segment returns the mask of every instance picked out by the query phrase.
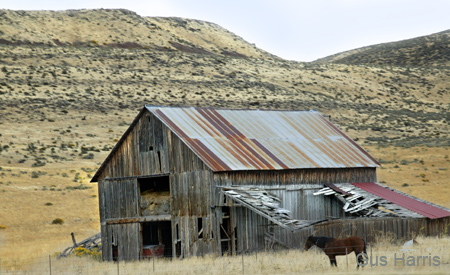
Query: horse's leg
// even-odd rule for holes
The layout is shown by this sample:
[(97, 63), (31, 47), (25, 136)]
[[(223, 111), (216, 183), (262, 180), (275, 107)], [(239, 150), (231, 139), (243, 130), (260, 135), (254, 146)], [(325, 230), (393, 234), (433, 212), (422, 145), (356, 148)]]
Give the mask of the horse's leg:
[(361, 262), (358, 256), (360, 254), (356, 252), (358, 251), (355, 251), (356, 258), (357, 268), (358, 269), (359, 269), (359, 265)]
[(328, 255), (328, 258), (329, 256), (331, 266), (333, 266), (333, 265), (337, 267), (337, 263), (336, 260), (335, 255), (330, 255), (332, 254)]
[[(363, 250), (359, 250), (359, 249), (354, 251), (356, 256), (357, 268), (358, 270), (360, 266), (361, 263), (362, 264), (364, 263), (364, 255), (366, 255), (365, 252)], [(365, 265), (361, 265), (362, 267), (363, 269)], [(360, 255), (362, 253), (363, 253), (365, 254)], [(359, 254), (360, 256), (359, 258), (358, 256)]]

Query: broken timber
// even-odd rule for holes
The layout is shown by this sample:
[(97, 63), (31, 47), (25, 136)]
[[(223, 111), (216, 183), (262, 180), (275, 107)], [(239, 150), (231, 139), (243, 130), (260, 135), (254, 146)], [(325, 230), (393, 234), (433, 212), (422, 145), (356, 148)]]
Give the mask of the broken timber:
[(351, 184), (337, 184), (323, 188), (317, 192), (313, 193), (315, 195), (333, 195), (344, 204), (343, 209), (346, 212), (363, 216), (372, 217), (406, 217), (419, 218), (424, 217), (419, 214), (386, 200), (354, 186)]
[(298, 220), (290, 218), (290, 211), (281, 207), (280, 206), (280, 200), (263, 189), (251, 186), (240, 186), (238, 187), (221, 187), (221, 193), (235, 202), (266, 218), (270, 221), (280, 226), (281, 227), (291, 231), (296, 231), (321, 222), (324, 220)]
[(99, 249), (101, 245), (101, 233), (98, 233), (78, 243), (75, 240), (75, 238), (73, 232), (71, 234), (74, 245), (67, 248), (61, 253), (57, 256), (58, 259), (63, 257), (67, 257), (78, 247), (82, 247), (86, 249), (87, 250), (91, 250), (95, 248)]

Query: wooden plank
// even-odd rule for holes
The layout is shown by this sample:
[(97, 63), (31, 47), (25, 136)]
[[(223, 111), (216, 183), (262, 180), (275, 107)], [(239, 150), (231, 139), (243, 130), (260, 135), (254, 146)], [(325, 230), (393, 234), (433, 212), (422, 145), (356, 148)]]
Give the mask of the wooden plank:
[(117, 224), (138, 223), (147, 222), (166, 221), (170, 221), (171, 219), (171, 215), (159, 215), (155, 216), (150, 216), (132, 217), (118, 218), (106, 219), (106, 224), (108, 225)]
[(137, 176), (133, 176), (115, 177), (107, 177), (103, 179), (106, 180), (115, 181), (120, 180), (137, 179), (143, 179), (147, 178), (160, 177), (168, 176), (171, 174), (167, 173), (157, 173), (155, 174), (146, 174)]

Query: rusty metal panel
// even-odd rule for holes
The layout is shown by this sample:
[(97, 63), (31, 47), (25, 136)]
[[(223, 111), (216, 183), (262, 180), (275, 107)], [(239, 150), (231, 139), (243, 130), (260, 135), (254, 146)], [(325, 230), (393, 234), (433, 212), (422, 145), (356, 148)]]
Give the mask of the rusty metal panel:
[(315, 168), (379, 167), (379, 163), (352, 140), (316, 111), (273, 111), (251, 110), (219, 110), (200, 108), (163, 107), (145, 106), (169, 128), (214, 171), (263, 170), (273, 170)]
[(364, 190), (384, 199), (431, 219), (441, 218), (450, 216), (450, 212), (446, 210), (442, 209), (409, 196), (404, 195), (398, 192), (396, 192), (376, 183), (372, 182), (365, 182), (363, 183), (352, 183), (352, 185)]

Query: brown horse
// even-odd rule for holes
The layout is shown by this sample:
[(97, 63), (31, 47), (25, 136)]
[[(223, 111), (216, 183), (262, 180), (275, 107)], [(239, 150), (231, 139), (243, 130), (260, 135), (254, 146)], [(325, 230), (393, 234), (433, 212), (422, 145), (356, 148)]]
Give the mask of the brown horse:
[[(332, 266), (334, 265), (337, 266), (335, 257), (337, 256), (346, 255), (354, 251), (356, 256), (357, 264), (358, 269), (360, 265), (364, 267), (364, 258), (362, 257), (367, 257), (366, 246), (365, 241), (358, 237), (351, 237), (344, 239), (339, 239), (328, 237), (319, 237), (309, 236), (305, 244), (305, 250), (308, 250), (314, 245), (322, 249), (329, 258)], [(364, 255), (358, 255), (361, 253), (365, 253)]]

